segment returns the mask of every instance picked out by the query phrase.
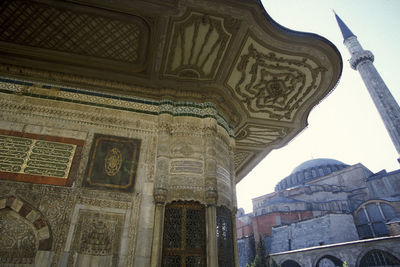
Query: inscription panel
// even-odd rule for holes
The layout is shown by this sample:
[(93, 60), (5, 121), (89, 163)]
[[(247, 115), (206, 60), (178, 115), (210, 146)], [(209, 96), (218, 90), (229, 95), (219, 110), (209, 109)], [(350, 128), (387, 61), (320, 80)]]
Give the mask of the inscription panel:
[(201, 161), (185, 160), (175, 160), (171, 162), (170, 173), (174, 174), (185, 173), (202, 174), (203, 172), (203, 164)]
[(5, 179), (37, 183), (59, 185), (72, 185), (71, 179), (76, 170), (80, 155), (80, 152), (84, 141), (66, 138), (15, 132), (0, 130), (0, 169), (1, 179)]
[(84, 186), (100, 189), (106, 189), (130, 192), (133, 192), (138, 162), (141, 141), (137, 139), (132, 139), (105, 135), (95, 134), (90, 154), (87, 171), (84, 181)]
[(0, 170), (6, 172), (24, 173), (28, 174), (48, 176), (54, 177), (67, 178), (72, 162), (73, 157), (77, 146), (73, 144), (65, 144), (57, 142), (52, 142), (18, 137), (10, 136), (0, 135)]

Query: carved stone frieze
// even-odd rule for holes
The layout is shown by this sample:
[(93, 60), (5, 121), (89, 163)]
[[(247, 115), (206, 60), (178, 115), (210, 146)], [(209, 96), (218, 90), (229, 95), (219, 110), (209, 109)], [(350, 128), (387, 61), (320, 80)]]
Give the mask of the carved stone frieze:
[[(199, 143), (199, 138), (193, 137), (184, 136), (181, 136), (173, 138), (173, 141), (171, 145), (171, 149), (170, 153), (171, 157), (176, 158), (183, 158), (202, 159), (203, 155), (202, 154), (202, 149)], [(196, 133), (199, 134), (199, 132)]]
[(170, 163), (170, 168), (169, 173), (172, 174), (195, 174), (199, 175), (203, 174), (204, 170), (203, 163), (202, 161), (189, 160), (183, 159), (180, 159), (176, 160), (172, 160)]
[(218, 163), (219, 164), (223, 167), (227, 169), (229, 169), (230, 164), (230, 160), (229, 149), (227, 145), (221, 142), (221, 140), (217, 140), (216, 145), (216, 159)]
[(204, 179), (203, 176), (199, 175), (191, 175), (185, 174), (187, 175), (171, 175), (169, 180), (169, 184), (170, 188), (179, 188), (194, 187), (198, 188), (202, 187), (204, 183)]
[(169, 187), (167, 201), (165, 202), (170, 202), (182, 200), (185, 201), (196, 201), (201, 203), (205, 203), (204, 187), (202, 186), (196, 187), (198, 186), (190, 186), (184, 185), (186, 186), (173, 186)]
[(76, 253), (88, 255), (102, 256), (107, 255), (113, 255), (112, 263), (113, 266), (118, 265), (119, 257), (116, 255), (119, 255), (124, 218), (124, 214), (99, 212), (88, 210), (80, 210), (79, 212), (77, 224), (74, 231), (72, 245), (70, 251), (69, 263), (73, 262), (72, 254)]
[(64, 195), (44, 194), (41, 199), (39, 208), (49, 222), (52, 227), (54, 236), (57, 237), (61, 228), (59, 227), (65, 219), (66, 214), (70, 211), (66, 210), (66, 206), (67, 207), (66, 203), (68, 198)]
[(236, 170), (240, 168), (243, 164), (244, 163), (251, 158), (254, 154), (254, 153), (247, 151), (241, 151), (235, 150), (234, 157), (234, 162), (235, 168)]
[[(67, 121), (77, 123), (81, 125), (96, 125), (95, 121), (104, 127), (113, 128), (125, 128), (145, 133), (154, 132), (156, 129), (164, 131), (171, 132), (171, 126), (169, 122), (161, 122), (156, 128), (154, 122), (147, 120), (138, 120), (136, 116), (127, 116), (125, 112), (133, 112), (144, 117), (147, 115), (169, 114), (178, 117), (183, 115), (194, 118), (211, 118), (217, 121), (218, 125), (227, 131), (230, 136), (233, 136), (233, 131), (231, 126), (223, 115), (218, 112), (215, 105), (211, 103), (177, 102), (168, 100), (152, 101), (143, 98), (127, 97), (122, 95), (108, 94), (102, 93), (94, 94), (90, 91), (79, 88), (65, 88), (47, 84), (36, 84), (26, 81), (11, 80), (6, 78), (0, 78), (0, 89), (3, 89), (4, 97), (0, 103), (0, 109), (8, 112), (22, 114), (26, 117), (43, 116), (49, 116), (65, 123)], [(193, 130), (198, 126), (194, 124), (182, 123), (177, 129), (185, 131)], [(26, 97), (38, 99), (45, 99), (45, 104), (38, 101), (22, 101)], [(98, 108), (105, 107), (109, 108), (100, 115)], [(60, 105), (59, 101), (63, 102), (63, 110), (59, 109)], [(87, 105), (82, 109), (81, 104)], [(36, 104), (28, 104), (31, 102)]]
[(157, 150), (157, 137), (155, 136), (151, 136), (148, 140), (144, 140), (142, 141), (147, 142), (144, 147), (147, 147), (146, 156), (146, 160), (144, 161), (147, 167), (146, 174), (147, 172), (147, 181), (151, 182), (154, 180), (155, 170), (155, 166)]

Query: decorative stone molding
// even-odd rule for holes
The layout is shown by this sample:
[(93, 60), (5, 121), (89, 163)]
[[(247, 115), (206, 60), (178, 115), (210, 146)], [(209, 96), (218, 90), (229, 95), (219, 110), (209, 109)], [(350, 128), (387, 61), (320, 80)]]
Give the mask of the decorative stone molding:
[(353, 54), (349, 61), (350, 65), (351, 65), (352, 69), (356, 70), (358, 65), (363, 62), (366, 61), (374, 62), (374, 56), (371, 51), (365, 50), (364, 51)]
[(158, 204), (162, 204), (166, 202), (168, 190), (164, 188), (154, 188), (154, 194), (153, 192), (155, 202)]

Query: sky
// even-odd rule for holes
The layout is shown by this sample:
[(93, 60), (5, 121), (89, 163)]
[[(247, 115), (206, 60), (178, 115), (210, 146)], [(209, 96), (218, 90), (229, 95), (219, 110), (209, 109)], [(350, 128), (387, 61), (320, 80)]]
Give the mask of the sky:
[(372, 51), (375, 57), (374, 64), (383, 79), (396, 100), (400, 103), (400, 55), (398, 49), (400, 42), (400, 0), (262, 0), (266, 10), (273, 19), (280, 24), (292, 30), (315, 33), (324, 37), (329, 40), (339, 49), (344, 63), (342, 76), (335, 90), (312, 110), (308, 118), (308, 127), (283, 148), (273, 151), (268, 155), (245, 177), (237, 185), (238, 208), (244, 208), (246, 213), (252, 212), (252, 204), (251, 199), (272, 192), (276, 184), (291, 173), (294, 168), (305, 161), (317, 158), (333, 158), (350, 165), (361, 163), (373, 172), (377, 172), (381, 170), (391, 171), (400, 169), (400, 165), (397, 161), (399, 156), (394, 147), (380, 117), (358, 72), (351, 69), (348, 61), (350, 57), (347, 49), (343, 43), (343, 38), (336, 22), (332, 9), (336, 12), (357, 37), (364, 49)]

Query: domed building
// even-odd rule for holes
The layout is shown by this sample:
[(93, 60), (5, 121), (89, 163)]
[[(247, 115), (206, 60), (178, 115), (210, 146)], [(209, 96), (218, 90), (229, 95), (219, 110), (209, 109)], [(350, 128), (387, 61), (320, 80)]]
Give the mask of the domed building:
[(337, 160), (325, 158), (321, 158), (319, 159), (315, 159), (307, 161), (303, 163), (294, 169), (290, 175), (277, 184), (275, 190), (280, 190), (303, 184), (308, 181), (313, 180), (349, 166), (349, 165), (343, 163)]
[[(386, 247), (379, 255), (386, 259), (382, 253), (386, 253), (393, 256), (395, 260), (400, 259), (395, 251), (389, 251), (391, 246), (388, 242), (400, 242), (393, 235), (398, 235), (398, 218), (400, 214), (400, 170), (388, 173), (384, 170), (377, 173), (372, 172), (361, 164), (350, 165), (334, 159), (320, 158), (307, 161), (297, 167), (277, 184), (274, 192), (253, 199), (253, 213), (244, 215), (243, 209), (237, 216), (237, 230), (240, 267), (250, 262), (255, 253), (254, 245), (260, 236), (264, 239), (267, 253), (279, 262), (291, 260), (286, 266), (296, 266), (293, 262), (297, 262), (302, 266), (338, 266), (345, 261), (353, 266), (365, 266), (356, 264), (357, 259), (366, 249), (371, 247), (370, 242), (386, 242), (382, 247)], [(341, 249), (342, 258), (323, 258), (326, 251), (333, 248)], [(314, 258), (319, 263), (305, 262)], [(304, 256), (304, 253), (313, 253), (314, 256)], [(352, 244), (352, 250), (347, 249), (348, 244)]]

